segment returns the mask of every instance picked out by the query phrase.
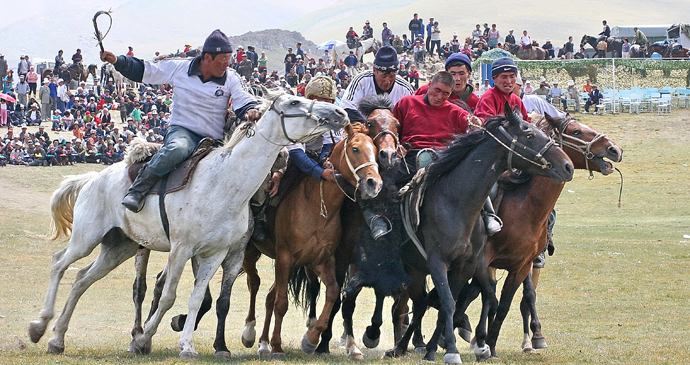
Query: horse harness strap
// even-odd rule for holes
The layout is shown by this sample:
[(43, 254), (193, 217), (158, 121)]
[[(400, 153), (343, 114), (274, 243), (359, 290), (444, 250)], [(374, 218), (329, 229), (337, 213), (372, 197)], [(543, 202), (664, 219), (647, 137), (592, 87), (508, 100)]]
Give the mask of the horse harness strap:
[(276, 103), (280, 98), (278, 96), (273, 102), (270, 109), (276, 112), (280, 116), (281, 120), (281, 126), (285, 137), (292, 143), (300, 143), (304, 141), (307, 137), (311, 138), (310, 135), (302, 139), (296, 140), (290, 137), (287, 132), (285, 124), (285, 118), (294, 118), (307, 117), (317, 122), (317, 125), (320, 126), (326, 123), (328, 119), (321, 117), (317, 117), (312, 114), (313, 107), (316, 101), (313, 99), (306, 114), (287, 114), (282, 111), (277, 110), (275, 107)]
[(341, 165), (344, 158), (349, 169), (355, 177), (356, 183), (355, 189), (352, 197), (346, 192), (344, 188), (339, 184), (341, 184), (336, 178), (336, 184), (343, 194), (351, 200), (351, 201), (356, 202), (356, 192), (359, 187), (359, 183), (361, 178), (358, 174), (359, 170), (366, 167), (371, 166), (375, 166), (378, 172), (378, 164), (372, 161), (366, 162), (360, 165), (355, 168), (351, 162), (347, 153), (347, 148), (349, 140), (349, 136), (346, 135), (343, 150), (343, 155), (341, 158)]
[(165, 207), (165, 200), (167, 184), (170, 174), (166, 174), (161, 180), (160, 185), (161, 189), (161, 193), (159, 195), (159, 208), (161, 219), (166, 236), (170, 241), (170, 232), (169, 221)]
[[(570, 123), (572, 123), (573, 119), (569, 118), (564, 121), (562, 126), (558, 129), (554, 129), (554, 133), (558, 135), (560, 147), (567, 147), (579, 152), (585, 156), (585, 162), (586, 168), (590, 173), (589, 180), (593, 179), (593, 172), (589, 168), (588, 164), (590, 160), (594, 158), (594, 154), (591, 151), (591, 146), (600, 139), (606, 137), (606, 135), (602, 133), (597, 133), (591, 141), (587, 142), (579, 138), (564, 133)], [(568, 139), (574, 142), (567, 141)]]

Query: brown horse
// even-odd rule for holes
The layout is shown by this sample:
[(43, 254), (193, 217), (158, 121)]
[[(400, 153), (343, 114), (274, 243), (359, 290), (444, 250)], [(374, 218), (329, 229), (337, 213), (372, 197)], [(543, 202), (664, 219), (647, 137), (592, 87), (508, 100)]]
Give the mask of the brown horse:
[[(310, 178), (305, 175), (285, 196), (278, 207), (272, 213), (269, 209), (269, 221), (273, 223), (273, 236), (263, 242), (254, 242), (255, 246), (264, 254), (275, 259), (275, 280), (266, 300), (266, 317), (260, 343), (260, 352), (267, 349), (271, 317), (275, 313), (274, 331), (270, 340), (270, 358), (285, 358), (281, 337), (283, 318), (288, 308), (288, 284), (292, 271), (302, 266), (308, 266), (326, 286), (326, 301), (321, 314), (314, 326), (309, 329), (302, 339), (302, 350), (308, 353), (313, 353), (318, 344), (321, 333), (328, 328), (331, 311), (339, 296), (339, 289), (335, 276), (335, 259), (333, 255), (338, 245), (342, 229), (339, 211), (346, 196), (337, 184)], [(372, 139), (364, 133), (357, 133), (353, 126), (346, 127), (347, 138), (335, 145), (329, 159), (336, 170), (340, 171), (346, 181), (360, 190), (362, 198), (374, 198), (381, 189), (382, 183), (376, 162), (377, 151)]]
[(86, 68), (82, 65), (74, 64), (70, 64), (67, 69), (70, 74), (70, 80), (65, 80), (66, 84), (71, 80), (75, 80), (79, 82), (84, 81), (84, 82), (88, 80), (88, 76), (92, 75), (95, 83), (98, 79), (96, 75), (97, 66), (95, 64), (91, 64)]
[(542, 48), (533, 46), (531, 49), (522, 49), (521, 45), (507, 43), (504, 47), (511, 53), (523, 60), (543, 60), (548, 59), (548, 53), (543, 50)]
[[(534, 348), (543, 348), (547, 347), (536, 312), (536, 298), (535, 287), (532, 283), (532, 263), (546, 247), (548, 218), (565, 184), (538, 176), (533, 176), (525, 183), (513, 183), (503, 179), (496, 202), (497, 213), (504, 223), (502, 230), (488, 239), (484, 248), (485, 265), (478, 265), (479, 269), (488, 267), (495, 281), (495, 269), (503, 269), (509, 272), (505, 279), (495, 319), (490, 322), (486, 343), (491, 347), (492, 355), (496, 356), (495, 347), (501, 326), (507, 314), (514, 295), (518, 288), (522, 283), (524, 291), (521, 307), (524, 321), (524, 340), (522, 346), (524, 352), (534, 352)], [(531, 115), (533, 122), (556, 140), (571, 159), (575, 168), (598, 172), (607, 175), (613, 171), (613, 166), (605, 158), (615, 162), (620, 162), (622, 158), (622, 150), (615, 142), (585, 125), (569, 117), (565, 119), (554, 119), (549, 116)], [(477, 293), (475, 285), (473, 294), (466, 301), (458, 300), (455, 323), (459, 324), (466, 308)], [(530, 340), (529, 334), (530, 326), (534, 337)]]
[(662, 58), (687, 58), (690, 53), (690, 49), (682, 47), (681, 48), (677, 48), (667, 45), (654, 44), (649, 46), (649, 54), (657, 53), (661, 54)]

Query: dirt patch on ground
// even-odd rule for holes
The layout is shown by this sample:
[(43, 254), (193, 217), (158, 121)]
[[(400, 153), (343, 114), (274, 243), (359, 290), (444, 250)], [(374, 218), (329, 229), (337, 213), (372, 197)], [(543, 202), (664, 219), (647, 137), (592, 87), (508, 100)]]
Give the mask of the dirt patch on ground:
[(10, 212), (15, 212), (19, 211), (36, 213), (40, 212), (41, 214), (49, 212), (49, 206), (51, 194), (43, 192), (36, 191), (33, 189), (28, 189), (24, 186), (3, 176), (0, 176), (0, 186), (3, 186), (3, 191), (7, 192), (2, 199), (4, 208), (5, 208)]

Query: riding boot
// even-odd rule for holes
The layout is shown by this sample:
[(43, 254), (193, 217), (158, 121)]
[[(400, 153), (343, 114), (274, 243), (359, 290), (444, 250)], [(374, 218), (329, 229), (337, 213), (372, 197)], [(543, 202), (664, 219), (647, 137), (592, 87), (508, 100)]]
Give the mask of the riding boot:
[(138, 213), (143, 208), (145, 200), (146, 193), (159, 181), (161, 177), (152, 173), (145, 165), (131, 186), (127, 194), (121, 203), (128, 209), (136, 213)]
[(501, 231), (503, 224), (499, 217), (495, 213), (491, 201), (488, 196), (483, 207), (482, 215), (485, 225), (486, 231), (488, 236), (491, 236)]
[(251, 210), (254, 217), (254, 227), (251, 238), (259, 242), (262, 242), (266, 240), (268, 236), (266, 217), (265, 212), (265, 208), (267, 204), (266, 203), (261, 205), (254, 205), (250, 204)]
[(381, 237), (389, 233), (392, 229), (392, 225), (388, 219), (384, 216), (375, 213), (372, 208), (367, 207), (363, 207), (362, 211), (366, 224), (370, 227), (371, 235), (374, 240), (377, 240)]
[(549, 215), (548, 219), (547, 234), (547, 244), (546, 248), (548, 252), (549, 256), (551, 256), (554, 254), (555, 248), (552, 238), (553, 236), (553, 228), (555, 224), (556, 216), (555, 208)]

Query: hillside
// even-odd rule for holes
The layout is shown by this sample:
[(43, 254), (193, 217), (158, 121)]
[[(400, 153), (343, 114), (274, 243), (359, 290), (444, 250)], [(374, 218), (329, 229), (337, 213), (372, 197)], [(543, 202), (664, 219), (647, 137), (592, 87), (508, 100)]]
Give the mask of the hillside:
[(296, 43), (300, 41), (306, 54), (311, 54), (315, 52), (317, 45), (303, 37), (299, 32), (279, 29), (268, 29), (255, 32), (250, 32), (237, 36), (229, 37), (230, 42), (236, 47), (241, 45), (245, 47), (251, 45), (255, 47), (259, 56), (262, 51), (266, 52), (268, 60), (268, 70), (276, 69), (282, 74), (284, 69), (283, 62), (288, 46), (296, 50)]

